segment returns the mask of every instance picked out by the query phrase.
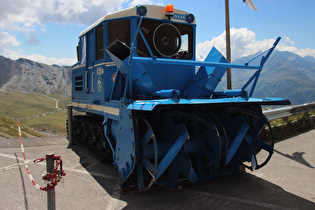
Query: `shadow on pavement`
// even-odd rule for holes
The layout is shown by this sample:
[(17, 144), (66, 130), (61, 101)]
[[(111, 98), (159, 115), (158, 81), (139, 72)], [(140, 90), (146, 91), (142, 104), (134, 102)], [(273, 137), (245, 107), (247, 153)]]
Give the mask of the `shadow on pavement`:
[(303, 157), (304, 154), (307, 154), (304, 152), (295, 152), (291, 154), (293, 155), (285, 154), (277, 150), (275, 150), (273, 151), (281, 155), (297, 162), (310, 168), (314, 168), (313, 166), (306, 161)]
[(71, 148), (80, 158), (80, 163), (93, 177), (112, 197), (126, 202), (127, 206), (123, 209), (251, 209), (255, 208), (262, 209), (315, 209), (314, 203), (286, 191), (282, 188), (272, 183), (249, 173), (243, 173), (231, 176), (225, 176), (206, 181), (202, 181), (197, 183), (185, 183), (177, 188), (163, 187), (154, 187), (148, 191), (144, 192), (140, 192), (123, 195), (118, 193), (120, 180), (118, 172), (111, 163), (98, 161), (79, 146), (72, 146)]
[(81, 147), (76, 145), (74, 145), (68, 148), (72, 149), (80, 158), (80, 163), (92, 176), (106, 191), (110, 194), (115, 191), (120, 190), (116, 183), (120, 183), (120, 177), (118, 172), (113, 165), (109, 162), (101, 162), (94, 158), (94, 157)]
[(201, 182), (193, 184), (185, 184), (182, 189), (170, 188), (163, 188), (140, 193), (121, 196), (120, 198), (128, 203), (125, 209), (201, 209), (284, 209), (315, 209), (315, 204), (311, 202), (286, 191), (276, 185), (266, 181), (253, 175), (244, 173), (233, 176), (220, 177), (216, 179)]

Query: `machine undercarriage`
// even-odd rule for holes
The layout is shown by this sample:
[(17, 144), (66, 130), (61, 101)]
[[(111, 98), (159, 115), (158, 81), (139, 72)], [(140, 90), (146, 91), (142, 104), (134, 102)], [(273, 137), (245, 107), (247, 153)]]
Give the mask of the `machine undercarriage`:
[[(124, 181), (122, 186), (126, 186), (130, 189), (147, 190), (154, 184), (175, 186), (181, 181), (188, 181), (195, 182), (223, 175), (237, 173), (242, 165), (252, 170), (260, 168), (268, 162), (273, 152), (274, 141), (270, 125), (262, 113), (260, 105), (244, 106), (214, 106), (210, 108), (203, 106), (193, 107), (189, 106), (184, 108), (175, 106), (156, 110), (152, 112), (136, 111), (132, 112), (132, 118), (135, 134), (135, 166), (131, 173)], [(96, 115), (87, 114), (73, 117), (73, 134), (74, 141), (88, 149), (101, 160), (113, 161), (113, 153), (111, 147), (116, 150), (115, 135), (111, 133), (107, 137), (111, 142), (110, 146), (104, 134), (104, 119)], [(258, 157), (258, 153), (263, 150), (264, 157)]]

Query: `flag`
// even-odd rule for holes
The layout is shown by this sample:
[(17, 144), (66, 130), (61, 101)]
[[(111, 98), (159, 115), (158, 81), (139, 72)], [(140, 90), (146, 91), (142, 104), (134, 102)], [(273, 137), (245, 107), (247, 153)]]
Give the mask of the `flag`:
[(257, 11), (257, 9), (254, 4), (252, 0), (243, 0), (243, 2), (244, 2), (252, 9), (256, 11)]

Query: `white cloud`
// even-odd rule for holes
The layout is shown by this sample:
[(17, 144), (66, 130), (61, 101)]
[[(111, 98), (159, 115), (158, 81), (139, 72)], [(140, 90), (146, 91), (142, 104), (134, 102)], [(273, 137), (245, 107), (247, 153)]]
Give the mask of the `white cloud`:
[(304, 49), (299, 49), (295, 47), (294, 48), (295, 42), (290, 39), (289, 37), (285, 36), (284, 37), (284, 42), (280, 43), (278, 47), (277, 46), (277, 50), (282, 51), (288, 51), (299, 55), (303, 57), (308, 56), (310, 56), (315, 57), (315, 49), (308, 48)]
[(63, 66), (71, 66), (75, 64), (76, 63), (76, 59), (72, 59), (64, 58), (58, 59), (54, 57), (46, 57), (42, 55), (38, 55), (34, 54), (30, 55), (25, 55), (22, 50), (15, 51), (9, 50), (11, 49), (6, 49), (2, 54), (2, 55), (11, 59), (16, 60), (20, 58), (24, 58), (41, 63), (51, 65), (55, 64)]
[(26, 56), (21, 55), (20, 58), (27, 58), (27, 59), (35, 61), (46, 64), (51, 65), (55, 64), (63, 66), (71, 66), (75, 64), (76, 63), (76, 59), (69, 59), (65, 58), (59, 59), (53, 57), (49, 58), (46, 57), (41, 55), (37, 55), (33, 54), (35, 55), (24, 55)]
[(26, 42), (22, 44), (32, 45), (38, 42), (37, 36), (46, 32), (45, 23), (50, 22), (66, 24), (80, 24), (78, 25), (90, 24), (97, 20), (106, 13), (112, 12), (120, 8), (124, 1), (125, 0), (51, 0), (47, 1), (39, 0), (16, 0), (12, 1), (1, 1), (0, 12), (0, 54), (16, 60), (18, 56), (49, 64), (55, 63), (68, 65), (73, 64), (72, 59), (64, 59), (49, 58), (39, 55), (29, 55), (23, 54), (21, 49), (15, 49), (21, 47), (20, 41), (11, 34), (24, 34)]
[(58, 59), (53, 57), (51, 58), (46, 57), (42, 55), (25, 55), (21, 49), (15, 50), (11, 50), (12, 47), (19, 47), (20, 43), (15, 37), (4, 31), (2, 32), (0, 29), (0, 55), (2, 55), (11, 59), (15, 60), (21, 58), (25, 58), (39, 62), (51, 65), (54, 64), (71, 66), (77, 61), (74, 59), (65, 59), (67, 58), (62, 59)]
[(138, 4), (158, 4), (153, 0), (51, 0), (47, 1), (39, 0), (16, 0), (12, 1), (1, 1), (0, 5), (0, 54), (8, 57), (14, 60), (18, 56), (49, 64), (53, 63), (70, 65), (72, 59), (62, 60), (64, 59), (47, 58), (40, 55), (23, 55), (22, 49), (14, 50), (12, 49), (20, 46), (20, 42), (17, 38), (13, 36), (13, 32), (23, 34), (26, 38), (25, 44), (33, 44), (39, 42), (37, 38), (38, 34), (46, 32), (45, 23), (50, 22), (64, 24), (90, 25), (106, 14), (122, 9), (123, 4), (128, 7)]
[(14, 1), (9, 1), (2, 3), (0, 10), (1, 17), (0, 26), (1, 28), (5, 27), (9, 30), (21, 30), (23, 29), (32, 30), (37, 26), (44, 27), (43, 22), (52, 22), (86, 24), (91, 24), (105, 14), (116, 10), (120, 8), (124, 1), (125, 0), (53, 0), (48, 1), (36, 0), (16, 0)]
[(155, 4), (159, 4), (160, 6), (161, 2), (159, 3), (157, 3), (151, 0), (133, 0), (127, 5), (132, 6), (134, 6), (143, 4), (150, 5)]
[[(246, 28), (234, 29), (236, 28), (231, 28), (230, 32), (231, 36), (231, 54), (232, 60), (245, 56), (255, 53), (261, 50), (265, 50), (269, 47), (271, 47), (275, 40), (273, 39), (265, 40), (261, 41), (257, 41), (255, 33), (251, 31)], [(205, 42), (197, 44), (197, 59), (202, 60), (206, 57), (212, 47), (215, 46), (224, 56), (226, 53), (226, 41), (225, 32), (218, 36), (219, 37), (215, 37), (210, 41)]]
[(15, 47), (19, 46), (20, 42), (13, 36), (11, 35), (7, 32), (3, 31), (3, 33), (0, 29), (0, 54), (2, 50), (8, 47)]
[[(246, 28), (234, 29), (236, 28), (231, 28), (231, 52), (232, 60), (255, 53), (259, 51), (263, 51), (271, 47), (275, 41), (275, 39), (267, 39), (260, 41), (256, 40), (256, 36), (254, 32), (249, 30)], [(207, 41), (203, 42), (197, 44), (197, 60), (204, 60), (207, 55), (212, 47), (215, 46), (224, 56), (226, 53), (226, 49), (225, 32), (218, 36), (219, 37), (214, 37), (211, 41)], [(303, 49), (298, 49), (292, 45), (296, 44), (288, 36), (284, 36), (282, 42), (277, 46), (276, 50), (283, 51), (288, 51), (299, 55), (303, 57), (308, 55), (315, 57), (315, 49), (309, 49), (311, 48)]]
[(1, 2), (0, 13), (0, 28), (5, 28), (8, 30), (33, 30), (37, 27), (44, 27), (44, 22), (67, 23), (74, 23), (84, 25), (89, 25), (109, 13), (122, 9), (124, 3), (127, 7), (139, 4), (158, 4), (156, 0), (51, 0), (47, 1), (39, 0), (15, 0), (13, 1), (7, 1)]
[(286, 44), (294, 45), (296, 43), (288, 37), (286, 36), (283, 37), (285, 41), (285, 45)]

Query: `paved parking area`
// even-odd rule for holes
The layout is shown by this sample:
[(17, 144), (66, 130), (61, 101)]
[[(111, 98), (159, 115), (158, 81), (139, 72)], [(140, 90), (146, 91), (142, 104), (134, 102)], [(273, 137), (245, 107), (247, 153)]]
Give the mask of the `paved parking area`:
[[(215, 179), (194, 184), (187, 183), (177, 188), (156, 188), (149, 191), (124, 195), (120, 194), (119, 187), (120, 179), (118, 173), (110, 163), (100, 163), (84, 150), (76, 145), (68, 149), (66, 137), (23, 139), (26, 156), (28, 160), (45, 157), (46, 153), (53, 153), (62, 157), (66, 174), (64, 183), (59, 183), (56, 187), (56, 209), (63, 209), (255, 209), (315, 209), (315, 130), (310, 131), (276, 143), (275, 152), (270, 162), (263, 168), (254, 172), (248, 172), (232, 176), (219, 177)], [(25, 209), (26, 204), (31, 209), (47, 209), (46, 192), (37, 190), (28, 179), (26, 169), (22, 166), (21, 171), (17, 168), (0, 172), (0, 209)], [(0, 139), (0, 168), (9, 166), (23, 160), (20, 148), (19, 139)], [(45, 169), (45, 162), (30, 166), (30, 170), (35, 180), (39, 185), (44, 186), (41, 176)], [(23, 193), (23, 184), (25, 189)]]

